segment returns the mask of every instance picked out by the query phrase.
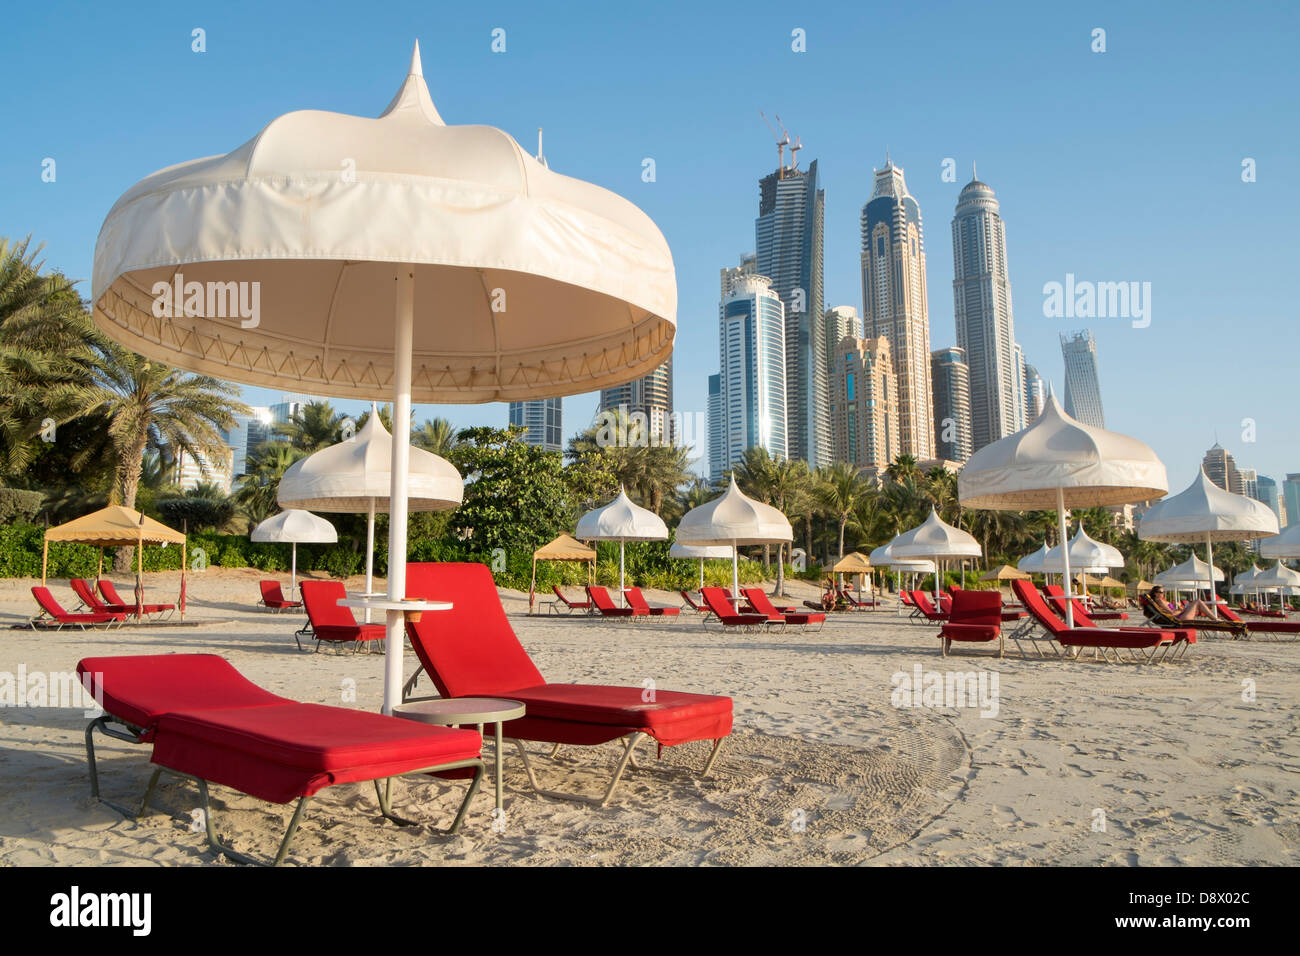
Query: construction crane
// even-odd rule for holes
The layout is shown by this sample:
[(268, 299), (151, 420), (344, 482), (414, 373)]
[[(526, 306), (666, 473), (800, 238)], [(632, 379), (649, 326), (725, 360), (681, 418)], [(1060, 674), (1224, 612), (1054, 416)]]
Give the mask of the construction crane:
[[(791, 143), (788, 133), (782, 125), (781, 128), (782, 134), (779, 138), (771, 123), (761, 109), (760, 114), (776, 142), (778, 150), (778, 179), (783, 178), (785, 169), (784, 162), (784, 153), (785, 147)], [(781, 126), (779, 116), (776, 116), (777, 124)]]

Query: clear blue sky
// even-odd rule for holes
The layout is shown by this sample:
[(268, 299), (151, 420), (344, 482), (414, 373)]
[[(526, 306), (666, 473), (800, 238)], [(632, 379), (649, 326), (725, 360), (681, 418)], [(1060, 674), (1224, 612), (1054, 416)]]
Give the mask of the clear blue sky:
[[(433, 97), (446, 122), (498, 125), (533, 149), (540, 124), (551, 168), (613, 189), (640, 205), (664, 231), (676, 261), (679, 289), (675, 403), (681, 412), (704, 412), (707, 375), (716, 370), (717, 271), (753, 248), (758, 178), (774, 168), (775, 150), (757, 111), (777, 113), (804, 144), (800, 164), (820, 159), (826, 195), (826, 303), (860, 305), (858, 214), (887, 148), (905, 172), (925, 218), (932, 347), (954, 344), (950, 217), (973, 160), (999, 197), (1006, 222), (1017, 337), (1043, 375), (1061, 387), (1059, 332), (1090, 324), (1098, 339), (1107, 425), (1149, 441), (1168, 466), (1172, 490), (1183, 489), (1216, 436), (1245, 465), (1278, 479), (1300, 468), (1300, 433), (1296, 405), (1300, 101), (1295, 45), (1300, 17), (1289, 3), (1223, 4), (771, 3), (538, 4), (313, 3), (41, 3), (11, 7), (1, 39), (5, 131), (0, 153), (0, 234), (44, 241), (46, 262), (88, 282), (98, 226), (119, 193), (156, 168), (238, 147), (277, 114), (305, 107), (377, 116), (401, 82), (416, 37)], [(1135, 330), (1127, 320), (1045, 319), (1042, 286), (1069, 273), (1083, 280), (1152, 282), (1151, 327)], [(442, 413), (459, 425), (506, 422), (505, 405), (418, 407), (418, 418)], [(596, 408), (594, 395), (565, 399), (566, 435), (585, 425)], [(206, 29), (207, 53), (190, 52), (192, 28)], [(641, 182), (641, 160), (656, 158), (657, 182)], [(506, 29), (506, 53), (491, 53), (491, 30)], [(57, 160), (57, 182), (40, 181), (45, 156)], [(806, 30), (807, 53), (790, 50), (794, 28)], [(956, 159), (958, 182), (941, 181), (941, 163)], [(1241, 181), (1245, 157), (1257, 161), (1257, 182)], [(1106, 53), (1090, 51), (1096, 27), (1106, 30)], [(248, 401), (263, 404), (279, 395), (248, 388)], [(1246, 417), (1256, 421), (1256, 442), (1241, 439)]]

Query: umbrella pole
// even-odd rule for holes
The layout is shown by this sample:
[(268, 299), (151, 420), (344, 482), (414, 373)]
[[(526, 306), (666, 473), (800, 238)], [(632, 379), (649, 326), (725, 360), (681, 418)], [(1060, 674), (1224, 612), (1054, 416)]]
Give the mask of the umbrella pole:
[(290, 593), (292, 594), (296, 585), (296, 541), (291, 544), (291, 584)]
[(738, 574), (738, 550), (735, 542), (733, 540), (733, 585), (732, 594), (734, 599), (738, 601), (739, 597)]
[(1207, 532), (1206, 542), (1207, 546), (1207, 573), (1209, 584), (1212, 617), (1218, 619), (1217, 600), (1217, 596), (1214, 585), (1214, 576), (1213, 556), (1211, 534)]
[(529, 615), (533, 614), (535, 596), (536, 578), (536, 568), (537, 560), (535, 555), (532, 562), (532, 571), (529, 594)]
[(48, 540), (46, 537), (43, 541), (42, 575), (42, 586), (46, 586), (47, 582), (48, 552)]
[[(373, 591), (373, 565), (374, 543), (375, 513), (375, 499), (370, 497), (368, 511), (366, 558), (366, 592), (369, 596)], [(371, 623), (371, 609), (365, 608), (364, 619), (366, 623)]]
[[(387, 596), (390, 603), (405, 599), (408, 486), (414, 309), (414, 274), (404, 267), (396, 277), (394, 392), (390, 500), (390, 515)], [(405, 617), (402, 610), (393, 608), (386, 611), (385, 667), (383, 713), (391, 715), (394, 707), (400, 703), (403, 678), (403, 662)]]
[(1063, 569), (1063, 580), (1066, 608), (1067, 627), (1073, 629), (1074, 623), (1072, 584), (1068, 548), (1068, 542), (1065, 513), (1063, 487), (1057, 487), (1058, 525), (1062, 549)]
[(701, 558), (699, 564), (699, 584), (701, 591), (704, 586), (704, 560), (705, 559)]

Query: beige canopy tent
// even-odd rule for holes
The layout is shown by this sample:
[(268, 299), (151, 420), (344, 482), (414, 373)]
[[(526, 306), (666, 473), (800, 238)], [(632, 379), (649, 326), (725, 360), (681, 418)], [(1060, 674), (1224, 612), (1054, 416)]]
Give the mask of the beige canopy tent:
[(537, 561), (580, 561), (589, 563), (589, 581), (594, 581), (594, 574), (597, 557), (597, 552), (566, 533), (562, 533), (553, 540), (535, 551), (533, 556), (532, 577), (529, 594), (529, 613), (531, 614), (535, 601), (536, 571)]
[(984, 573), (979, 579), (982, 582), (1009, 580), (1031, 580), (1031, 575), (1015, 568), (1009, 565), (1002, 565)]
[[(853, 552), (843, 557), (833, 566), (832, 571), (841, 575), (848, 574), (855, 575), (857, 579), (857, 588), (859, 600), (861, 597), (861, 588), (863, 577), (869, 574), (871, 570), (871, 564), (868, 557), (858, 552)], [(869, 594), (874, 594), (874, 586), (869, 589)]]
[(48, 564), (48, 550), (50, 541), (91, 544), (100, 548), (99, 577), (103, 570), (102, 548), (128, 546), (137, 548), (137, 563), (136, 600), (138, 617), (143, 595), (143, 545), (179, 544), (181, 548), (181, 599), (179, 605), (182, 618), (185, 610), (186, 535), (136, 511), (119, 505), (111, 505), (105, 508), (58, 526), (46, 529), (44, 537), (42, 568), (42, 585), (46, 583)]

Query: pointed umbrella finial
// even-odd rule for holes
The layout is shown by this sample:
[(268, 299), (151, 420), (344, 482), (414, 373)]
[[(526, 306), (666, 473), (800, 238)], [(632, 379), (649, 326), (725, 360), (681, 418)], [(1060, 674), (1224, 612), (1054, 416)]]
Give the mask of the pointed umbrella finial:
[(423, 77), (422, 66), (420, 54), (419, 42), (417, 38), (414, 43), (411, 60), (410, 67), (408, 71), (408, 75)]
[(975, 160), (972, 163), (972, 180), (977, 182), (978, 178)]

